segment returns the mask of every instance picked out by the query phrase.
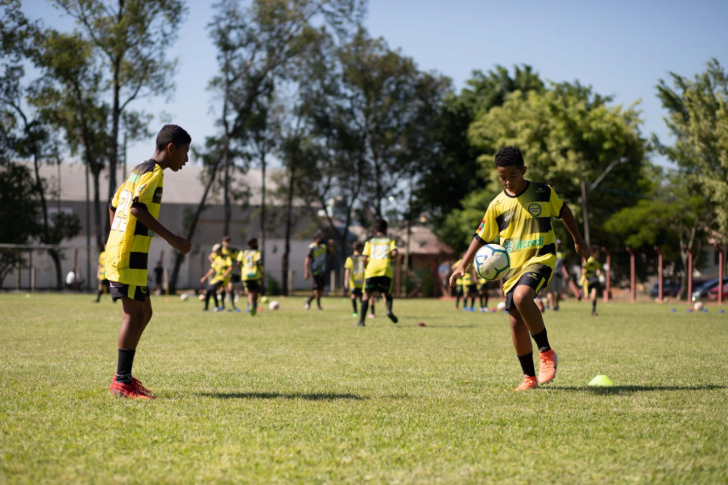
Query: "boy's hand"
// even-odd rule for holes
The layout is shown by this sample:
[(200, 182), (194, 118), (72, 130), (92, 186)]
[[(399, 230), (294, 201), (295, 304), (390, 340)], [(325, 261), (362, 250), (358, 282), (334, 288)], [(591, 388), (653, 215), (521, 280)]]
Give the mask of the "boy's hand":
[(455, 281), (459, 278), (462, 278), (466, 273), (465, 269), (461, 266), (459, 266), (453, 273), (450, 278), (450, 279), (449, 283), (451, 287), (455, 287), (456, 285)]
[(168, 242), (173, 248), (177, 250), (184, 255), (188, 254), (191, 249), (191, 243), (183, 237), (179, 236), (173, 236)]
[(200, 283), (204, 283), (207, 278), (208, 277), (203, 277), (200, 279)]
[(587, 244), (583, 240), (581, 241), (575, 242), (575, 248), (576, 252), (584, 258), (587, 259), (591, 256), (591, 250)]

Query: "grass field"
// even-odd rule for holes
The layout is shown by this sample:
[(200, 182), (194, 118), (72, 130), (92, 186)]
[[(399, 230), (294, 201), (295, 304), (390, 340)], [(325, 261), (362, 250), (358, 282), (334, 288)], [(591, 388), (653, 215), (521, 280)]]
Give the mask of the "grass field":
[[(551, 341), (560, 356), (559, 375), (551, 386), (522, 394), (511, 391), (522, 379), (510, 340), (506, 315), (456, 312), (448, 301), (416, 300), (394, 302), (401, 322), (395, 327), (383, 315), (355, 329), (349, 303), (337, 297), (324, 300), (326, 312), (304, 311), (302, 299), (282, 299), (280, 312), (263, 311), (260, 315), (202, 313), (199, 301), (153, 298), (155, 314), (138, 350), (134, 374), (159, 396), (155, 401), (114, 400), (107, 387), (115, 369), (120, 308), (105, 298), (100, 305), (90, 304), (91, 296), (0, 294), (2, 353), (0, 357), (0, 483), (191, 483), (356, 483), (593, 482), (728, 483), (728, 380), (725, 367), (728, 344), (728, 313), (686, 313), (684, 304), (673, 314), (665, 304), (600, 304), (600, 317), (590, 318), (587, 303), (566, 302), (561, 312), (544, 314)], [(586, 386), (596, 374), (607, 374), (617, 385), (611, 389)]]

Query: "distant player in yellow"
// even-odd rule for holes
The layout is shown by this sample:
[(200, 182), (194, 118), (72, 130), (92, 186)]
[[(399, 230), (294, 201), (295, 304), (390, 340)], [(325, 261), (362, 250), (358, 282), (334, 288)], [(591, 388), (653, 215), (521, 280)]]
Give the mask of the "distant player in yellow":
[(588, 296), (591, 300), (592, 304), (591, 316), (597, 316), (596, 310), (598, 297), (602, 295), (602, 286), (600, 280), (602, 265), (598, 260), (599, 254), (599, 248), (595, 246), (596, 247), (592, 247), (592, 255), (582, 264), (582, 286), (584, 290), (584, 297)]
[(222, 305), (219, 303), (217, 293), (219, 289), (226, 287), (230, 280), (233, 267), (233, 262), (229, 256), (224, 256), (222, 250), (222, 245), (218, 243), (213, 246), (213, 251), (214, 257), (209, 271), (201, 278), (200, 282), (202, 283), (209, 278), (212, 277), (207, 287), (205, 297), (205, 304), (203, 311), (209, 311), (209, 301), (212, 296), (215, 306), (212, 310), (216, 312), (224, 311), (224, 293)]
[(321, 303), (321, 296), (323, 296), (326, 280), (326, 271), (328, 259), (328, 255), (334, 251), (333, 245), (333, 241), (329, 240), (328, 247), (323, 241), (323, 235), (318, 231), (314, 237), (313, 243), (309, 245), (309, 251), (305, 259), (304, 266), (304, 279), (312, 278), (312, 294), (305, 304), (306, 310), (310, 309), (311, 302), (316, 298), (318, 310), (322, 310)]
[(148, 254), (152, 237), (156, 233), (182, 254), (187, 254), (192, 247), (185, 238), (173, 234), (158, 221), (163, 189), (163, 170), (170, 169), (176, 173), (187, 163), (191, 137), (185, 130), (176, 125), (165, 125), (157, 135), (155, 152), (151, 159), (135, 167), (115, 194), (109, 207), (111, 229), (106, 246), (105, 276), (110, 282), (112, 300), (121, 299), (123, 308), (121, 328), (118, 339), (118, 360), (117, 371), (110, 386), (111, 393), (120, 397), (147, 399), (154, 398), (153, 394), (132, 376), (132, 367), (136, 349), (142, 334), (153, 315), (149, 289), (147, 285)]
[(394, 324), (399, 321), (392, 311), (393, 301), (392, 291), (393, 285), (392, 261), (397, 255), (397, 249), (395, 241), (386, 235), (388, 227), (387, 221), (380, 219), (375, 224), (375, 235), (365, 243), (363, 252), (365, 268), (365, 284), (358, 326), (365, 326), (364, 322), (370, 300), (375, 292), (380, 292), (386, 301), (387, 315)]
[[(550, 346), (542, 315), (534, 300), (539, 291), (548, 285), (556, 262), (555, 238), (551, 218), (561, 219), (574, 239), (576, 252), (589, 258), (590, 252), (577, 227), (572, 212), (549, 185), (529, 181), (524, 178), (526, 171), (522, 154), (517, 147), (504, 147), (495, 154), (495, 164), (499, 178), (505, 189), (490, 204), (460, 265), (451, 277), (451, 286), (468, 271), (479, 248), (499, 236), (500, 244), (510, 253), (511, 267), (505, 276), (504, 290), (506, 298), (506, 309), (509, 313), (513, 343), (524, 375), (524, 380), (515, 390), (534, 389), (555, 379), (558, 357)], [(530, 336), (535, 341), (539, 350), (540, 362), (538, 379), (535, 372)]]
[[(459, 308), (460, 299), (464, 296), (463, 285), (463, 278), (459, 277), (455, 281), (455, 285), (456, 286), (452, 287), (456, 297), (456, 310), (460, 309)], [(462, 259), (457, 260), (452, 266), (453, 271), (461, 265)], [(465, 309), (465, 302), (464, 307)]]
[[(463, 303), (463, 310), (473, 312), (475, 311), (475, 300), (478, 295), (477, 284), (477, 280), (474, 276), (474, 270), (472, 270), (467, 272), (462, 278), (462, 287), (464, 296)], [(471, 303), (470, 307), (467, 306), (468, 297), (471, 299)]]
[(486, 279), (478, 277), (477, 279), (479, 298), (480, 308), (479, 312), (487, 312), (488, 298), (489, 298), (488, 293), (488, 282)]
[(242, 268), (242, 278), (248, 293), (248, 302), (249, 312), (251, 316), (255, 316), (257, 309), (257, 302), (261, 288), (260, 281), (262, 280), (263, 270), (261, 263), (261, 253), (258, 249), (258, 243), (256, 238), (249, 238), (248, 243), (249, 249), (238, 252), (238, 260)]
[[(240, 312), (235, 303), (236, 293), (243, 294), (243, 285), (241, 275), (241, 266), (239, 260), (239, 250), (231, 245), (231, 237), (226, 235), (222, 239), (222, 253), (224, 257), (229, 257), (232, 262), (233, 266), (230, 278), (226, 288), (230, 303), (231, 308), (228, 311)], [(223, 292), (223, 294), (223, 300), (225, 297)]]
[[(357, 298), (361, 301), (363, 297), (363, 292), (365, 280), (365, 268), (364, 263), (365, 257), (362, 252), (364, 246), (361, 242), (357, 241), (353, 243), (353, 254), (346, 259), (344, 267), (345, 271), (344, 280), (348, 286), (345, 289), (351, 296), (353, 310), (352, 317), (358, 317), (357, 304)], [(372, 299), (370, 306), (371, 315), (374, 315), (374, 304)]]
[(97, 274), (98, 285), (97, 292), (97, 298), (93, 302), (99, 303), (105, 287), (109, 291), (109, 281), (105, 275), (105, 262), (106, 258), (105, 245), (103, 250), (99, 255)]

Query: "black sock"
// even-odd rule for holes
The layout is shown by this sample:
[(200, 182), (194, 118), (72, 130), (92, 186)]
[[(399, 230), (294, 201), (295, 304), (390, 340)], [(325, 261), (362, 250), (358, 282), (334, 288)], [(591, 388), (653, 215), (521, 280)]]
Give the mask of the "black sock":
[(317, 297), (316, 299), (318, 308), (321, 309), (321, 302), (320, 297)]
[(526, 376), (535, 377), (535, 369), (533, 360), (533, 356), (532, 352), (525, 355), (519, 355), (518, 358), (524, 374)]
[(539, 352), (545, 352), (551, 349), (548, 339), (546, 327), (539, 333), (531, 335), (533, 339), (536, 343), (539, 350)]
[(371, 315), (375, 315), (375, 300), (373, 299), (371, 300), (370, 311)]
[(220, 297), (221, 295), (221, 306), (224, 310), (225, 306), (226, 292), (224, 291), (222, 291)]
[(457, 296), (456, 299), (456, 309), (459, 309), (460, 296)]
[(352, 298), (351, 300), (353, 309), (353, 313), (357, 313), (357, 302), (356, 298)]
[(99, 302), (102, 294), (103, 292), (103, 290), (98, 290), (97, 293), (97, 300), (95, 301)]
[(488, 304), (488, 294), (484, 295), (483, 300), (484, 301), (483, 306), (485, 308), (487, 308)]
[(393, 304), (393, 300), (391, 295), (388, 295), (386, 299), (386, 307), (388, 315), (393, 313), (392, 308)]
[(369, 302), (368, 300), (363, 300), (361, 304), (361, 311), (359, 315), (360, 319), (359, 320), (360, 323), (364, 323), (364, 319), (366, 318), (366, 313), (368, 308)]
[(135, 354), (135, 349), (118, 349), (118, 359), (116, 376), (116, 381), (131, 385), (133, 361)]
[(212, 291), (212, 296), (214, 300), (215, 308), (219, 307), (218, 296), (215, 288)]
[(592, 312), (595, 313), (596, 313), (597, 301), (595, 298), (592, 302)]
[(230, 300), (232, 308), (235, 309), (237, 308), (235, 304), (235, 293), (234, 291), (229, 295), (231, 296), (231, 300)]
[(308, 300), (307, 303), (310, 306), (311, 303), (315, 297), (314, 295), (311, 295)]
[(213, 294), (213, 291), (211, 290), (207, 290), (205, 296), (205, 309), (207, 310), (209, 307), (209, 301)]

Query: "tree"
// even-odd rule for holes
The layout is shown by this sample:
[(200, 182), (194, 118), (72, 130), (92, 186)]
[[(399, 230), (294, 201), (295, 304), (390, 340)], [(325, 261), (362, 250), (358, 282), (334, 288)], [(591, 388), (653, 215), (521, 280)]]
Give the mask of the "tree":
[(707, 70), (689, 79), (671, 72), (674, 88), (661, 79), (657, 87), (658, 97), (669, 114), (665, 122), (676, 139), (674, 146), (664, 146), (657, 141), (659, 151), (680, 166), (685, 175), (699, 190), (703, 197), (715, 211), (721, 235), (728, 233), (728, 77), (716, 58), (707, 63)]
[(109, 70), (104, 78), (111, 93), (110, 129), (110, 145), (108, 157), (109, 181), (109, 194), (115, 193), (117, 187), (116, 172), (119, 155), (119, 134), (124, 114), (131, 103), (140, 98), (170, 93), (173, 88), (173, 76), (176, 62), (166, 60), (166, 51), (176, 40), (180, 25), (186, 13), (183, 0), (118, 0), (111, 2), (100, 0), (52, 0), (75, 20), (104, 58), (104, 66)]

